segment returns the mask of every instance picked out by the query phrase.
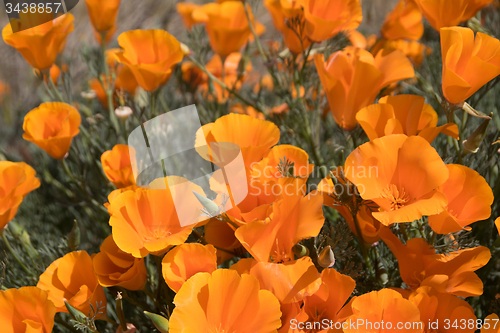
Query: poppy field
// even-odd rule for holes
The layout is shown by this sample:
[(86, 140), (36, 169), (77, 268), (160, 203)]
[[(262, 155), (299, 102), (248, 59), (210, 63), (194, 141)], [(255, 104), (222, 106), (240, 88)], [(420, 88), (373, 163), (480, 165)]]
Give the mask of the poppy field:
[[(30, 97), (19, 101), (0, 71), (0, 327), (1, 333), (98, 332), (134, 333), (407, 332), (423, 333), (458, 332), (500, 333), (500, 42), (500, 0), (396, 0), (381, 18), (373, 12), (373, 0), (217, 0), (176, 2), (161, 16), (179, 21), (175, 34), (160, 20), (147, 21), (146, 28), (123, 30), (119, 14), (132, 0), (83, 0), (67, 13), (25, 10), (2, 27), (2, 40), (24, 67), (9, 82), (31, 87)], [(92, 43), (84, 42), (78, 29), (80, 19), (92, 24)]]

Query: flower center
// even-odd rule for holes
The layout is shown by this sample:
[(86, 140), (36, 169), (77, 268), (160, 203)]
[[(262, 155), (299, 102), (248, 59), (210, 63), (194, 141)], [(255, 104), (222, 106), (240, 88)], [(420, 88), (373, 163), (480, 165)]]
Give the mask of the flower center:
[(391, 211), (397, 210), (403, 207), (409, 200), (409, 196), (405, 192), (403, 188), (399, 189), (396, 185), (392, 184), (391, 184), (382, 192), (381, 197), (389, 200), (391, 204)]
[(272, 262), (280, 264), (290, 261), (291, 259), (287, 254), (284, 248), (280, 250), (280, 248), (278, 243), (278, 239), (276, 239), (276, 248), (271, 256), (271, 258)]
[(222, 323), (220, 323), (218, 327), (214, 327), (210, 329), (209, 330), (210, 333), (235, 333), (235, 331), (227, 329), (222, 327)]
[(156, 227), (146, 231), (143, 237), (145, 241), (155, 241), (169, 236), (173, 233), (167, 229), (169, 228), (163, 227)]

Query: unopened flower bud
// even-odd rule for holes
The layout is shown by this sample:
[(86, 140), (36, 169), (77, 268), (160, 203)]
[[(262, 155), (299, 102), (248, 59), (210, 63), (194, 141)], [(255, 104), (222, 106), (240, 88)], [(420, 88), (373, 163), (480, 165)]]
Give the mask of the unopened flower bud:
[(321, 267), (326, 268), (332, 267), (335, 263), (335, 257), (330, 245), (327, 245), (321, 252), (318, 257), (318, 262)]
[(144, 310), (144, 314), (150, 318), (157, 329), (162, 333), (168, 333), (169, 329), (169, 321), (165, 317), (152, 313), (145, 311)]
[(84, 91), (80, 93), (81, 97), (85, 99), (90, 101), (91, 100), (96, 98), (97, 94), (94, 90), (90, 90), (88, 91)]
[(209, 199), (201, 195), (194, 191), (193, 192), (194, 194), (199, 201), (203, 206), (207, 212), (208, 213), (209, 213), (211, 217), (219, 215), (220, 212), (219, 207), (216, 203)]
[(128, 119), (129, 116), (133, 114), (133, 112), (131, 108), (126, 106), (121, 106), (115, 109), (115, 115), (119, 118), (124, 121)]
[(77, 249), (79, 247), (81, 238), (80, 235), (80, 230), (78, 224), (76, 220), (74, 220), (74, 224), (72, 229), (68, 237), (67, 242), (68, 248), (73, 251)]
[(20, 238), (22, 233), (24, 230), (17, 222), (13, 221), (12, 221), (8, 224), (10, 232), (14, 238), (18, 239)]
[(309, 249), (303, 245), (301, 244), (295, 244), (293, 248), (293, 253), (299, 258), (301, 258), (309, 255)]
[(379, 261), (377, 268), (377, 274), (379, 278), (379, 280), (383, 285), (387, 284), (389, 280), (389, 276), (387, 271), (384, 265), (380, 262)]
[(479, 126), (467, 139), (463, 141), (464, 149), (464, 153), (463, 151), (464, 156), (470, 153), (477, 153), (482, 142), (486, 134), (489, 123), (491, 120), (492, 113), (490, 117), (486, 118)]
[(9, 230), (13, 237), (18, 240), (21, 244), (23, 248), (31, 258), (35, 258), (38, 257), (38, 251), (32, 246), (29, 234), (28, 233), (23, 227), (16, 222), (14, 221), (10, 221), (9, 225)]

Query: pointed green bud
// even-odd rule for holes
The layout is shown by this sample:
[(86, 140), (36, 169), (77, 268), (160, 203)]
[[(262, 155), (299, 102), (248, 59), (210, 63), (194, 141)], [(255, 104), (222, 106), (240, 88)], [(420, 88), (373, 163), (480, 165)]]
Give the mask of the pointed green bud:
[(380, 262), (379, 262), (377, 266), (377, 274), (380, 282), (384, 285), (388, 283), (389, 279), (388, 273), (384, 265)]
[(335, 257), (330, 245), (327, 245), (321, 252), (318, 257), (318, 262), (321, 267), (326, 268), (332, 267), (335, 263)]
[(219, 207), (216, 203), (202, 195), (198, 194), (197, 192), (193, 191), (193, 193), (206, 210), (211, 216), (215, 216), (219, 215)]
[(88, 317), (80, 311), (75, 308), (66, 301), (64, 301), (66, 307), (71, 317), (75, 320), (80, 322), (82, 320)]
[(39, 255), (38, 251), (34, 248), (31, 242), (30, 237), (28, 233), (21, 225), (14, 221), (10, 221), (8, 225), (10, 233), (12, 234), (12, 236), (20, 242), (23, 248), (28, 254), (31, 258), (36, 259), (37, 259)]
[(471, 153), (477, 153), (482, 142), (486, 134), (488, 126), (491, 120), (492, 112), (489, 117), (484, 120), (479, 126), (467, 139), (463, 141), (464, 148), (463, 155), (467, 155)]
[(68, 236), (67, 243), (69, 249), (73, 251), (77, 249), (79, 247), (80, 243), (81, 236), (79, 227), (76, 219), (75, 218), (73, 228)]
[(293, 248), (293, 253), (299, 258), (301, 258), (309, 255), (309, 249), (303, 245), (301, 244), (295, 244)]
[(10, 233), (11, 233), (14, 238), (19, 239), (21, 236), (24, 230), (18, 223), (12, 220), (8, 225)]
[(144, 310), (144, 314), (150, 318), (157, 329), (162, 333), (168, 333), (169, 329), (169, 321), (165, 317), (152, 313), (145, 311)]

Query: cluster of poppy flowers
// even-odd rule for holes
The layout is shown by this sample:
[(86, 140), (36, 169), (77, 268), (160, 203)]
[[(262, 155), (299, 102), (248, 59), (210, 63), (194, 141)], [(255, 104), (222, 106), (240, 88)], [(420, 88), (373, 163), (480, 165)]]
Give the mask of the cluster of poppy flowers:
[[(325, 115), (330, 111), (337, 125), (347, 132), (361, 126), (370, 141), (355, 148), (343, 165), (333, 170), (310, 192), (306, 183), (314, 168), (306, 151), (293, 145), (279, 145), (280, 129), (267, 117), (292, 111), (286, 104), (262, 110), (232, 102), (231, 113), (201, 127), (195, 140), (233, 143), (240, 146), (250, 191), (244, 201), (229, 210), (219, 209), (226, 187), (214, 178), (210, 182), (211, 190), (220, 196), (213, 202), (204, 202), (206, 209), (217, 213), (194, 225), (182, 226), (175, 211), (174, 198), (179, 195), (161, 186), (187, 180), (173, 175), (155, 181), (147, 187), (138, 187), (134, 178), (131, 151), (127, 145), (118, 144), (101, 155), (102, 172), (117, 189), (109, 194), (106, 206), (112, 234), (104, 240), (97, 254), (74, 251), (53, 262), (40, 276), (37, 286), (0, 291), (0, 322), (4, 332), (52, 332), (56, 312), (91, 314), (97, 304), (101, 305), (94, 319), (107, 319), (105, 288), (118, 286), (130, 291), (147, 291), (148, 273), (144, 259), (150, 255), (159, 258), (163, 280), (175, 294), (175, 306), (168, 318), (156, 316), (153, 322), (161, 332), (295, 332), (291, 322), (303, 322), (304, 332), (323, 320), (344, 323), (356, 321), (421, 323), (406, 332), (432, 332), (427, 323), (436, 320), (477, 320), (474, 310), (463, 298), (481, 296), (484, 284), (474, 272), (487, 264), (491, 256), (488, 247), (458, 248), (447, 254), (440, 254), (422, 238), (412, 238), (403, 243), (390, 227), (426, 218), (434, 233), (444, 235), (468, 229), (472, 223), (490, 218), (494, 192), (480, 173), (460, 164), (446, 164), (431, 144), (439, 134), (459, 140), (459, 126), (451, 122), (438, 126), (438, 112), (419, 95), (399, 94), (399, 81), (415, 78), (415, 68), (431, 50), (418, 41), (424, 33), (423, 17), (440, 33), (442, 58), (442, 94), (450, 109), (463, 107), (466, 100), (500, 73), (500, 40), (457, 24), (468, 20), (494, 0), (401, 0), (383, 22), (380, 39), (366, 38), (356, 30), (362, 20), (361, 0), (264, 0), (264, 4), (283, 39), (283, 45), (272, 45), (315, 65), (323, 89), (312, 93), (326, 99)], [(139, 87), (152, 94), (160, 89), (170, 78), (176, 65), (181, 67), (182, 79), (209, 101), (225, 104), (247, 79), (252, 67), (239, 51), (248, 43), (258, 44), (265, 27), (255, 19), (250, 6), (243, 1), (220, 1), (203, 5), (181, 2), (176, 7), (187, 29), (204, 24), (214, 56), (205, 64), (199, 64), (187, 47), (165, 30), (130, 30), (118, 36), (119, 49), (105, 50), (105, 73), (89, 82), (93, 93), (104, 106), (111, 106), (110, 119), (128, 118), (121, 95), (124, 91), (133, 96)], [(357, 282), (334, 268), (335, 254), (328, 245), (314, 259), (301, 241), (319, 236), (325, 221), (323, 206), (333, 207), (343, 216), (362, 247), (382, 240), (397, 258), (400, 275), (407, 288), (384, 289), (352, 297)], [(73, 16), (69, 13), (43, 24), (14, 34), (9, 24), (2, 31), (4, 41), (16, 49), (38, 73), (56, 87), (61, 70), (55, 63), (73, 29)], [(24, 116), (23, 138), (37, 145), (54, 159), (64, 160), (83, 122), (77, 105), (60, 102), (45, 102)], [(41, 185), (34, 169), (26, 164), (0, 161), (0, 228), (7, 228), (27, 194)], [(105, 46), (116, 30), (116, 19), (121, 0), (85, 0), (97, 41)], [(348, 34), (351, 45), (326, 57), (312, 47), (343, 32)], [(255, 82), (255, 89), (273, 89), (275, 81), (267, 75)], [(23, 14), (11, 24), (27, 25), (37, 18)], [(189, 189), (203, 197), (207, 196), (200, 187), (192, 183)], [(116, 332), (136, 332), (136, 328), (129, 323)], [(234, 262), (228, 269), (217, 268), (232, 258)], [(186, 243), (191, 234), (197, 234), (198, 243)], [(343, 332), (365, 332), (345, 325)], [(297, 87), (296, 99), (306, 93)], [(499, 327), (481, 332), (500, 332)], [(475, 325), (462, 331), (475, 332)], [(383, 89), (385, 96), (377, 99)]]

